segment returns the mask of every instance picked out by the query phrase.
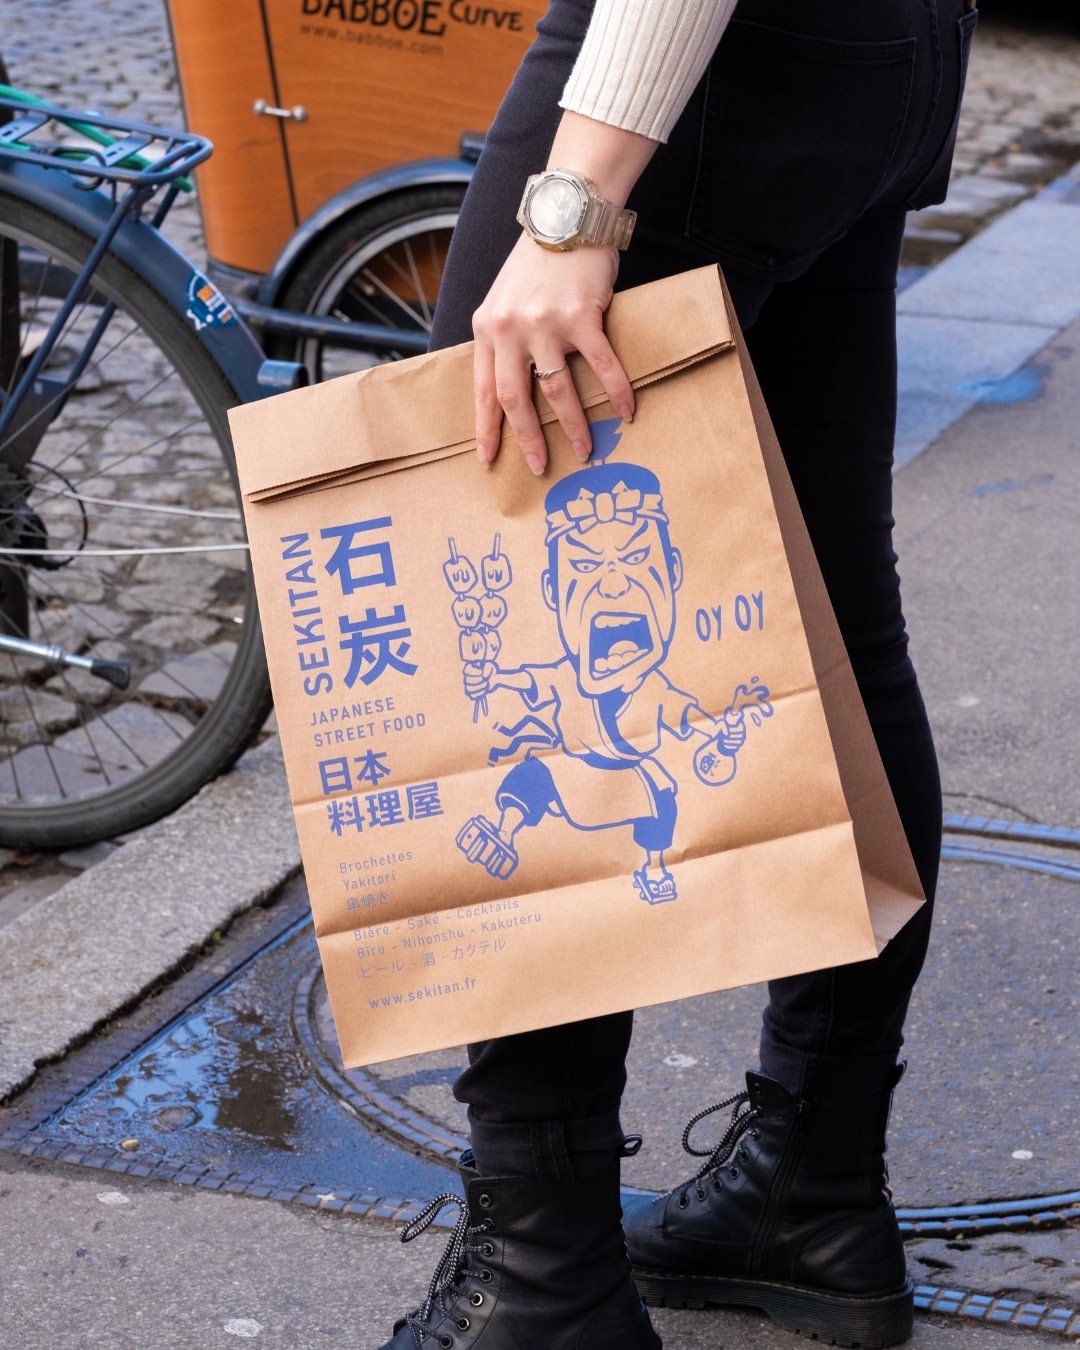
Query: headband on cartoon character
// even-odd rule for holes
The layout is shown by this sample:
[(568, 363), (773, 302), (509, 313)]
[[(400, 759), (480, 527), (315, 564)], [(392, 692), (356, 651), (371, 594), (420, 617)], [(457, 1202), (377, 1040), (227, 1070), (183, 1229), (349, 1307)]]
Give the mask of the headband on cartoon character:
[(614, 521), (630, 525), (635, 519), (648, 518), (667, 524), (668, 519), (659, 493), (648, 493), (619, 481), (609, 491), (591, 492), (583, 486), (575, 498), (569, 500), (559, 509), (551, 512), (546, 516), (548, 529), (545, 542), (549, 544), (571, 531), (585, 534), (598, 525)]

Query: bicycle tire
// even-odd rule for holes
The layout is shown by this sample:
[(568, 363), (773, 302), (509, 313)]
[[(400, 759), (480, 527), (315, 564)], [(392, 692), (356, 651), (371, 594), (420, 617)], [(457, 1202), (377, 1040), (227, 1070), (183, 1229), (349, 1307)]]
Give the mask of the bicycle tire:
[[(240, 398), (181, 313), (120, 259), (107, 253), (51, 361), (70, 362), (105, 299), (119, 306), (90, 365), (45, 432), (29, 467), (30, 543), (46, 540), (52, 571), (20, 556), (8, 557), (27, 582), (29, 639), (127, 664), (132, 678), (126, 691), (57, 662), (0, 651), (0, 845), (59, 850), (133, 831), (171, 812), (229, 766), (258, 735), (272, 704), (225, 414)], [(56, 288), (49, 283), (83, 261), (92, 241), (67, 221), (17, 197), (0, 196), (0, 234), (35, 262), (35, 291), (21, 295), (24, 353), (54, 310)]]
[[(298, 263), (275, 301), (280, 308), (312, 315), (329, 315), (413, 331), (429, 332), (449, 243), (467, 184), (427, 184), (404, 190), (354, 210), (330, 226)], [(323, 340), (276, 334), (266, 344), (270, 356), (305, 363), (313, 383), (373, 364), (371, 355), (335, 346)]]

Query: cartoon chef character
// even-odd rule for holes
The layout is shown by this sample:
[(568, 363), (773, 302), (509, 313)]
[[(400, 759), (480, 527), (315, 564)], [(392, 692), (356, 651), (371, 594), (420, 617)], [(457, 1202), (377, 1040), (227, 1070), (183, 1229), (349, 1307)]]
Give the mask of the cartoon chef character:
[[(548, 565), (540, 580), (545, 603), (555, 614), (565, 655), (554, 662), (501, 669), (490, 661), (466, 669), (465, 692), (475, 701), (499, 689), (512, 690), (550, 729), (550, 751), (530, 753), (507, 773), (495, 796), (498, 822), (476, 815), (460, 830), (456, 841), (466, 856), (496, 877), (506, 878), (518, 867), (517, 835), (550, 814), (585, 832), (629, 824), (645, 858), (633, 877), (640, 896), (651, 905), (676, 899), (676, 885), (663, 857), (672, 842), (677, 814), (677, 783), (655, 757), (664, 732), (681, 741), (701, 737), (695, 771), (712, 786), (731, 781), (746, 734), (742, 708), (734, 704), (724, 717), (714, 718), (662, 672), (675, 628), (675, 597), (683, 578), (681, 553), (672, 545), (658, 478), (643, 467), (609, 462), (573, 473), (553, 486), (546, 499)], [(751, 702), (769, 716), (768, 690), (758, 685)]]

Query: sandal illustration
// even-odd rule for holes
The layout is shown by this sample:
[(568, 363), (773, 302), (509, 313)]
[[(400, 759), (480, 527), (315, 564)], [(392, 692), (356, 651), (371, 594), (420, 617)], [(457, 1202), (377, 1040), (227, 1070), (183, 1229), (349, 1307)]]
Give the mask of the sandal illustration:
[(504, 840), (493, 823), (483, 815), (473, 817), (462, 826), (456, 838), (457, 845), (469, 861), (484, 867), (491, 876), (500, 879), (508, 878), (519, 864), (519, 858), (516, 850)]
[(633, 877), (634, 884), (643, 900), (652, 905), (673, 901), (678, 898), (674, 877), (665, 870), (659, 878), (650, 877), (643, 868), (634, 872)]

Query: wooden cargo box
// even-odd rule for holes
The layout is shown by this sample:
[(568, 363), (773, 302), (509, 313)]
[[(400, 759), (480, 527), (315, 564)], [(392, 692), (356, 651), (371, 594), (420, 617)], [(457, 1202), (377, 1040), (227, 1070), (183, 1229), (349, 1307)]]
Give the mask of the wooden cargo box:
[(539, 0), (497, 0), (488, 6), (471, 0), (228, 0), (168, 0), (188, 127), (214, 141), (215, 154), (199, 171), (199, 190), (210, 257), (242, 271), (264, 273), (299, 224), (348, 183), (407, 160), (456, 155), (462, 132), (486, 130), (545, 8)]

